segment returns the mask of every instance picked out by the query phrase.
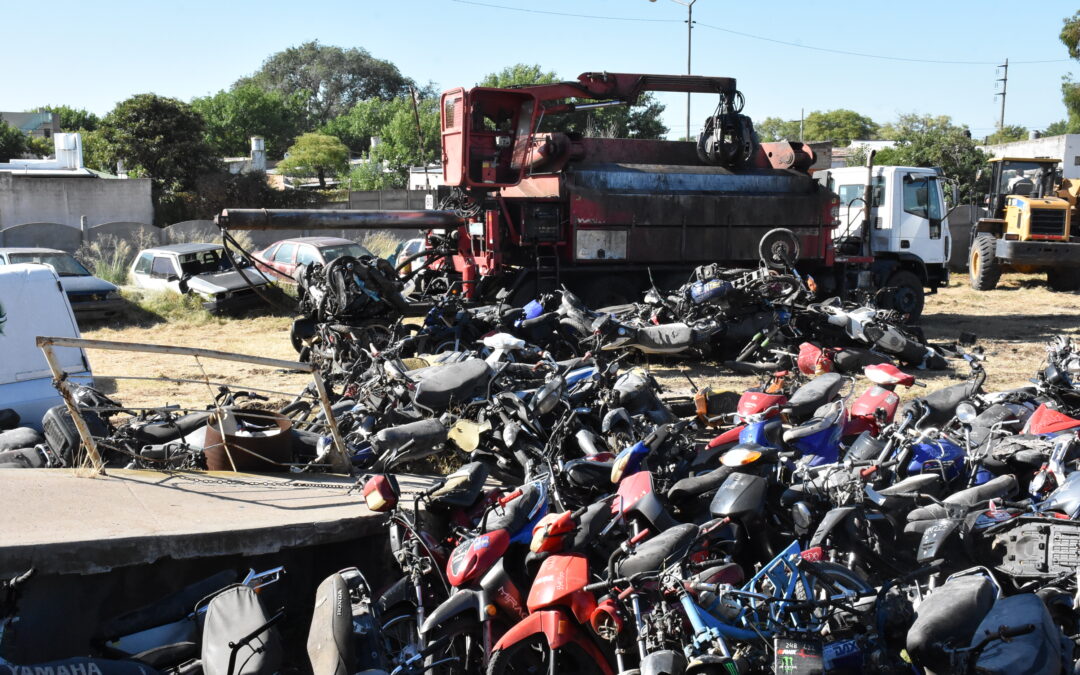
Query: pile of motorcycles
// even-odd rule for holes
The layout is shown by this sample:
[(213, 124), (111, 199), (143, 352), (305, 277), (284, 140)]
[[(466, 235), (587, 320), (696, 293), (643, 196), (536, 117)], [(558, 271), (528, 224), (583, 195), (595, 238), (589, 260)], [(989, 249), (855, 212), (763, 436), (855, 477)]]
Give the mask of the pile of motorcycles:
[[(1054, 339), (1031, 387), (987, 393), (982, 354), (972, 346), (931, 347), (894, 312), (865, 304), (815, 300), (810, 279), (764, 267), (754, 270), (699, 269), (685, 287), (664, 297), (653, 289), (642, 304), (595, 311), (564, 290), (521, 307), (466, 307), (454, 293), (441, 297), (419, 326), (393, 321), (349, 326), (316, 316), (314, 331), (295, 330), (303, 348), (341, 352), (323, 362), (334, 392), (333, 411), (367, 507), (388, 518), (395, 576), (370, 580), (353, 568), (333, 575), (318, 588), (307, 641), (308, 664), (316, 675), (351, 673), (862, 673), (1071, 673), (1080, 654), (1077, 574), (1080, 567), (1080, 351), (1067, 338)], [(642, 354), (691, 353), (729, 356), (728, 366), (761, 375), (761, 385), (736, 396), (705, 388), (683, 397), (666, 397), (648, 370), (632, 364)], [(324, 467), (330, 439), (320, 435), (322, 412), (303, 395), (282, 410), (309, 441), (296, 471)], [(969, 369), (966, 380), (901, 404), (898, 389), (918, 386), (913, 370), (944, 367), (947, 354)], [(423, 491), (403, 489), (398, 473), (420, 462), (449, 464), (448, 474)], [(143, 467), (163, 461), (131, 447), (124, 460)], [(101, 413), (110, 405), (87, 394), (86, 410)], [(280, 662), (265, 657), (253, 672), (273, 672)], [(255, 620), (246, 645), (266, 638)], [(124, 663), (147, 663), (131, 651)], [(229, 640), (235, 659), (246, 653)]]

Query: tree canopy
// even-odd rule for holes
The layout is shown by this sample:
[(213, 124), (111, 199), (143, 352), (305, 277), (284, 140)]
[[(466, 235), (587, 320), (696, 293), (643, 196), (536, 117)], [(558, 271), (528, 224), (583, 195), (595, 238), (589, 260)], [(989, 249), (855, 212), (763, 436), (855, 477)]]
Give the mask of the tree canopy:
[(204, 140), (205, 126), (201, 117), (190, 105), (178, 100), (151, 94), (139, 94), (121, 102), (102, 119), (98, 131), (93, 135), (92, 142), (99, 145), (91, 154), (95, 159), (111, 168), (120, 160), (132, 175), (148, 177), (153, 180), (152, 194), (157, 205), (163, 196), (175, 194), (193, 188), (199, 174), (216, 169), (217, 164), (213, 152)]
[[(879, 125), (870, 118), (848, 109), (837, 109), (829, 111), (813, 111), (803, 119), (802, 138), (807, 141), (831, 141), (838, 147), (848, 146), (854, 140), (870, 140), (878, 137)], [(787, 121), (775, 117), (767, 117), (760, 123), (754, 125), (761, 141), (800, 140), (800, 120)]]
[(0, 120), (0, 162), (6, 162), (11, 160), (20, 158), (28, 149), (27, 136), (18, 128), (7, 123), (6, 121)]
[[(1080, 82), (1074, 82), (1070, 75), (1063, 77), (1062, 86), (1063, 101), (1068, 113), (1067, 124), (1063, 133), (1080, 133)], [(1070, 17), (1063, 19), (1063, 27), (1059, 35), (1059, 40), (1066, 46), (1069, 56), (1074, 59), (1080, 60), (1080, 10)]]
[(324, 124), (335, 117), (347, 113), (357, 102), (372, 99), (389, 99), (405, 92), (411, 81), (400, 73), (394, 63), (376, 58), (364, 49), (323, 45), (315, 40), (272, 54), (255, 74), (237, 81), (234, 87), (250, 84), (285, 95), (306, 91), (306, 107), (311, 128)]
[(326, 176), (338, 176), (344, 174), (348, 168), (349, 160), (349, 150), (337, 137), (316, 133), (307, 133), (300, 136), (288, 150), (287, 157), (277, 165), (278, 171), (286, 175), (302, 177), (317, 176), (320, 184), (320, 188), (326, 189)]
[(958, 181), (963, 199), (974, 196), (977, 190), (976, 177), (978, 170), (984, 167), (988, 156), (977, 148), (966, 126), (954, 124), (949, 116), (936, 116), (913, 114), (903, 114), (897, 121), (882, 128), (882, 136), (896, 141), (895, 147), (879, 150), (875, 158), (875, 163), (884, 165), (930, 167), (941, 167), (945, 175)]
[(986, 138), (987, 144), (996, 144), (1024, 140), (1028, 138), (1028, 128), (1017, 125), (1006, 125)]
[(36, 108), (33, 112), (51, 112), (58, 115), (61, 131), (66, 132), (91, 131), (96, 130), (101, 120), (97, 115), (84, 109), (79, 109), (64, 105), (44, 105)]
[(206, 126), (205, 140), (221, 156), (244, 156), (248, 154), (250, 137), (255, 135), (264, 137), (267, 156), (280, 157), (303, 129), (307, 96), (302, 92), (283, 93), (276, 91), (267, 91), (247, 82), (228, 91), (222, 90), (213, 95), (193, 99), (191, 104), (194, 110), (202, 116)]

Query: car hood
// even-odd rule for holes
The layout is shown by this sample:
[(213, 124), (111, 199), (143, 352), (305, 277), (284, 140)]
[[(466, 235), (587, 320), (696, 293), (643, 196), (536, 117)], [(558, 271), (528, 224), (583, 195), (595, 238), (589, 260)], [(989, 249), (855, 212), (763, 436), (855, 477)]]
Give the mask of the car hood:
[(236, 270), (211, 274), (203, 274), (189, 278), (187, 284), (190, 290), (206, 294), (214, 294), (248, 288), (248, 284), (258, 286), (265, 285), (268, 281), (266, 277), (251, 268), (246, 268), (243, 272), (243, 276)]
[(66, 293), (105, 293), (117, 290), (117, 286), (102, 279), (92, 276), (66, 276), (60, 278), (60, 282), (63, 289)]

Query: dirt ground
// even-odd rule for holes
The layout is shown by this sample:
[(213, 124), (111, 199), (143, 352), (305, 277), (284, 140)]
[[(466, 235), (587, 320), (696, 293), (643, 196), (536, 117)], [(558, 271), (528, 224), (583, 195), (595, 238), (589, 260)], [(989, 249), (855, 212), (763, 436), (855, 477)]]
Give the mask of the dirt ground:
[[(997, 291), (979, 293), (971, 290), (965, 275), (955, 275), (950, 286), (927, 298), (922, 324), (930, 341), (955, 341), (963, 331), (974, 333), (987, 353), (988, 391), (1022, 386), (1037, 373), (1044, 356), (1044, 343), (1056, 333), (1080, 337), (1080, 293), (1053, 293), (1046, 288), (1043, 275), (1005, 275)], [(88, 352), (95, 377), (105, 391), (127, 405), (154, 407), (172, 404), (201, 409), (212, 400), (204, 379), (237, 387), (268, 389), (281, 392), (270, 397), (283, 403), (297, 393), (310, 381), (304, 374), (214, 360), (195, 361), (190, 357), (94, 350)], [(288, 317), (260, 317), (244, 319), (223, 319), (205, 326), (163, 322), (150, 327), (107, 327), (84, 330), (84, 338), (197, 347), (291, 360), (297, 357), (288, 340)], [(682, 373), (688, 373), (697, 385), (739, 392), (757, 383), (755, 378), (731, 375), (714, 363), (654, 362), (648, 365), (670, 394), (689, 394), (692, 388)], [(964, 362), (953, 362), (953, 370), (916, 373), (928, 388), (914, 388), (905, 396), (917, 396), (965, 378), (968, 371)], [(199, 380), (193, 384), (126, 379), (163, 376)]]

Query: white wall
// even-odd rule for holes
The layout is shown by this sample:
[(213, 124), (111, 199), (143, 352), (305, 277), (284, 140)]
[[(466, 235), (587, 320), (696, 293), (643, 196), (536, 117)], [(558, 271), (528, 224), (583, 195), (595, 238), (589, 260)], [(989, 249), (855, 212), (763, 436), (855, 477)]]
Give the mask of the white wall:
[(1001, 144), (982, 146), (982, 149), (993, 157), (1030, 157), (1034, 158), (1043, 157), (1057, 158), (1062, 161), (1063, 177), (1068, 178), (1080, 178), (1080, 134), (1067, 134)]
[(0, 172), (0, 229), (31, 222), (45, 222), (80, 227), (82, 215), (86, 217), (88, 226), (112, 222), (153, 223), (153, 208), (151, 200), (151, 181), (147, 179), (104, 179), (86, 176), (39, 176)]

